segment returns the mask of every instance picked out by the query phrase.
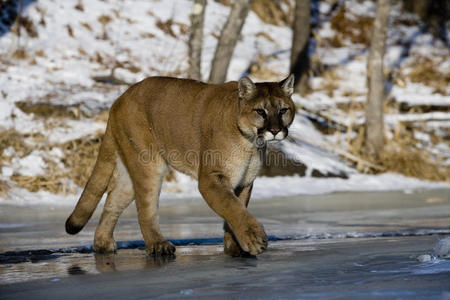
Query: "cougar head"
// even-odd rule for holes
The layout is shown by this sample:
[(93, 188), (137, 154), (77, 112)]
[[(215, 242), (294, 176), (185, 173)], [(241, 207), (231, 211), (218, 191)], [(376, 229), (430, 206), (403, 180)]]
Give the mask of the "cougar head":
[(288, 127), (292, 124), (295, 114), (295, 107), (291, 97), (293, 93), (294, 76), (292, 74), (280, 82), (271, 82), (253, 83), (247, 76), (240, 79), (238, 84), (239, 104), (240, 113), (238, 121), (238, 126), (242, 134), (248, 138), (255, 139), (259, 141), (263, 140), (267, 142), (277, 142), (286, 138), (288, 134)]

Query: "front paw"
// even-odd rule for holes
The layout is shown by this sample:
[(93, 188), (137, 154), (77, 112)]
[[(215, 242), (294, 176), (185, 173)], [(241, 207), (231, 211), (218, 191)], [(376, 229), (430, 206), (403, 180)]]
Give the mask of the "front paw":
[(161, 241), (149, 244), (146, 248), (147, 254), (153, 256), (174, 256), (175, 254), (176, 249), (174, 245), (171, 242), (163, 240), (164, 241)]
[(238, 229), (232, 230), (235, 236), (239, 243), (239, 245), (243, 251), (250, 253), (252, 255), (256, 255), (261, 253), (266, 250), (268, 245), (268, 241), (267, 236), (262, 225), (258, 223), (254, 217), (249, 216), (246, 221), (241, 224)]

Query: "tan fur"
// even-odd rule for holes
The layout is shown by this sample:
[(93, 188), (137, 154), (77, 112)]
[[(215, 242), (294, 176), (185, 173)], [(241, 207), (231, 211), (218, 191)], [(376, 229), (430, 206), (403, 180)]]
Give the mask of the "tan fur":
[(106, 132), (93, 173), (76, 207), (66, 223), (66, 231), (74, 235), (81, 230), (94, 211), (104, 192), (108, 189), (108, 197), (94, 238), (94, 249), (98, 252), (115, 252), (113, 231), (120, 215), (134, 197), (138, 211), (138, 219), (148, 252), (155, 255), (169, 255), (175, 253), (175, 247), (161, 236), (158, 221), (158, 200), (162, 181), (168, 165), (198, 179), (200, 192), (210, 207), (225, 220), (225, 252), (231, 255), (258, 254), (267, 248), (267, 238), (263, 228), (246, 209), (251, 193), (253, 182), (261, 167), (267, 142), (279, 141), (287, 137), (287, 129), (293, 120), (295, 108), (291, 99), (293, 80), (292, 75), (282, 82), (254, 83), (247, 78), (221, 85), (212, 85), (190, 80), (160, 77), (150, 77), (130, 87), (112, 106)]

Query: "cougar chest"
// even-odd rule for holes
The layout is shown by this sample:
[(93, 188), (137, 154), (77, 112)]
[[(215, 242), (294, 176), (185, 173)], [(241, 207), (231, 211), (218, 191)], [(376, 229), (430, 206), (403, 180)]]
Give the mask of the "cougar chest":
[(231, 171), (232, 184), (234, 188), (238, 186), (249, 186), (254, 180), (258, 174), (261, 168), (263, 161), (263, 150), (257, 150), (250, 152), (242, 152), (241, 155), (237, 155), (236, 159), (231, 165), (230, 171)]
[(253, 155), (251, 156), (243, 177), (241, 181), (241, 185), (246, 186), (250, 185), (254, 180), (258, 174), (261, 168), (263, 161), (263, 154), (262, 154), (258, 151)]

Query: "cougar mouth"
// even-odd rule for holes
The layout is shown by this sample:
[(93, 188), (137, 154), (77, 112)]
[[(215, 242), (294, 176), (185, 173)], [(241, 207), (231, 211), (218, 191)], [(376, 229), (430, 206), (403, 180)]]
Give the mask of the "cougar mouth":
[(287, 135), (287, 133), (285, 130), (281, 130), (275, 133), (272, 132), (268, 130), (266, 130), (263, 135), (265, 141), (273, 143), (279, 142), (285, 139)]

